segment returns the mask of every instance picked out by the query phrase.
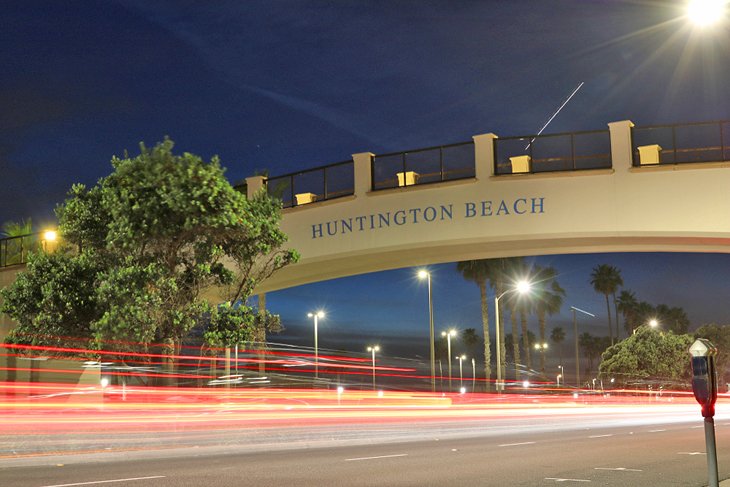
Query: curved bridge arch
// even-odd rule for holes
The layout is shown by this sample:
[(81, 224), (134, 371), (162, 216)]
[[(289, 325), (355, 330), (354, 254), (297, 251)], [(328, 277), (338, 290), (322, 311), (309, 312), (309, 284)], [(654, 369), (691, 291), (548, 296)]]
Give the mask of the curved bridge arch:
[[(495, 134), (474, 136), (474, 177), (455, 181), (373, 190), (373, 154), (354, 154), (354, 194), (330, 200), (312, 202), (284, 210), (281, 227), (289, 237), (289, 245), (301, 252), (301, 261), (278, 272), (256, 289), (261, 293), (323, 280), (391, 269), (471, 259), (527, 255), (631, 251), (667, 251), (730, 252), (730, 173), (729, 150), (722, 142), (715, 158), (701, 163), (667, 164), (657, 159), (662, 147), (652, 145), (636, 147), (631, 121), (610, 122), (610, 165), (604, 168), (543, 173), (501, 174), (496, 163)], [(247, 178), (249, 195), (266, 185), (263, 177)], [(720, 122), (721, 137), (725, 126)]]

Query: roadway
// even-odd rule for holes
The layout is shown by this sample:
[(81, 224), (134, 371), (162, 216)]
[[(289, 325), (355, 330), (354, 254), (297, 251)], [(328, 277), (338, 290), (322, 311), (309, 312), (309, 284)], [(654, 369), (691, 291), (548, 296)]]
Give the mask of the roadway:
[[(362, 486), (534, 486), (558, 484), (608, 486), (706, 486), (707, 476), (703, 424), (697, 407), (674, 407), (662, 410), (584, 408), (569, 412), (522, 415), (518, 409), (497, 418), (389, 418), (360, 424), (352, 419), (293, 426), (279, 426), (258, 429), (225, 428), (214, 430), (118, 435), (125, 438), (123, 449), (110, 440), (107, 453), (79, 453), (72, 455), (30, 454), (0, 459), (0, 476), (2, 487), (69, 487), (78, 485), (161, 486)], [(730, 477), (730, 449), (723, 447), (730, 442), (730, 416), (717, 417), (717, 437), (721, 480)], [(61, 441), (82, 443), (94, 435), (87, 437), (62, 436)], [(47, 441), (47, 436), (26, 437), (24, 441)], [(0, 444), (8, 445), (6, 437), (1, 437)]]

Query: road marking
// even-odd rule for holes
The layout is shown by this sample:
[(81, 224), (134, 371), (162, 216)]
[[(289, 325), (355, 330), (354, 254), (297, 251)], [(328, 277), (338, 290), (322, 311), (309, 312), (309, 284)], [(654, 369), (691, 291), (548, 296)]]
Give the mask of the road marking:
[(636, 472), (640, 472), (643, 471), (639, 469), (635, 469), (620, 467), (611, 468), (609, 467), (597, 467), (593, 469), (595, 470), (599, 470), (620, 471), (627, 471)]
[(369, 457), (365, 457), (353, 458), (345, 459), (345, 461), (355, 461), (368, 460), (379, 459), (388, 458), (403, 457), (409, 455), (407, 454), (395, 454), (391, 455), (386, 455)]
[(662, 432), (668, 431), (665, 429), (657, 429), (655, 430), (650, 430), (649, 433)]
[(497, 446), (501, 447), (517, 446), (524, 445), (534, 444), (537, 442), (531, 441), (533, 442), (522, 442), (518, 443), (502, 444), (501, 444)]
[(704, 426), (703, 425), (700, 425), (696, 426), (692, 426), (691, 429), (704, 428)]
[(578, 479), (558, 478), (545, 478), (545, 480), (553, 480), (556, 482), (591, 482), (591, 480), (583, 479)]
[(678, 452), (678, 454), (685, 455), (704, 455), (707, 453), (703, 452)]
[(42, 487), (67, 487), (99, 484), (112, 483), (134, 481), (143, 480), (147, 480), (165, 478), (165, 476), (151, 476), (147, 477), (141, 477), (133, 478), (117, 479), (97, 481), (81, 482), (78, 483), (60, 484), (44, 486)]
[(612, 434), (606, 434), (602, 435), (597, 435), (589, 436), (589, 438), (597, 438), (610, 437), (615, 436)]

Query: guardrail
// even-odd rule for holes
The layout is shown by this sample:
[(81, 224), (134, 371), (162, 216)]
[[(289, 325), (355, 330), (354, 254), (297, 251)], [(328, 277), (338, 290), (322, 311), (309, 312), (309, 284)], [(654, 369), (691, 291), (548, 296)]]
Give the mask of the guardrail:
[(0, 268), (23, 264), (27, 263), (28, 253), (31, 251), (37, 250), (40, 244), (39, 233), (34, 233), (25, 235), (13, 237), (8, 237), (0, 239)]
[(371, 165), (372, 177), (372, 189), (376, 190), (441, 182), (452, 180), (471, 178), (475, 177), (475, 159), (473, 142), (460, 143), (415, 150), (379, 155), (374, 157)]
[(279, 176), (267, 178), (266, 185), (268, 194), (281, 200), (284, 208), (288, 208), (319, 201), (328, 200), (354, 194), (354, 162), (350, 160)]
[(675, 164), (705, 162), (717, 162), (730, 160), (730, 121), (716, 121), (694, 123), (636, 127), (632, 128), (633, 166), (642, 166), (654, 164)]
[(494, 174), (499, 175), (519, 173), (535, 173), (565, 171), (574, 171), (607, 168), (612, 168), (610, 134), (608, 130), (600, 130), (555, 134), (508, 137), (494, 139), (494, 159), (495, 163)]

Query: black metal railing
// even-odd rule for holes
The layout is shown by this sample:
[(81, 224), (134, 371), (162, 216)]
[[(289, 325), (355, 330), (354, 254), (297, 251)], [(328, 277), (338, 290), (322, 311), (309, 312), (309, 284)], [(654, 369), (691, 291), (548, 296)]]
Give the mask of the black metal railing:
[(267, 178), (266, 185), (268, 194), (281, 200), (284, 208), (288, 208), (318, 201), (328, 200), (354, 194), (354, 162), (350, 160), (290, 174)]
[(0, 267), (6, 267), (23, 264), (27, 263), (29, 252), (37, 250), (40, 244), (39, 233), (25, 235), (12, 237), (8, 237), (0, 239)]
[(610, 134), (608, 130), (599, 130), (556, 134), (509, 137), (494, 139), (494, 174), (498, 175), (518, 173), (537, 173), (563, 171), (575, 171), (608, 168), (612, 167), (611, 156)]
[(473, 142), (460, 143), (408, 151), (379, 155), (375, 156), (371, 165), (372, 177), (372, 190), (378, 190), (398, 187), (434, 183), (469, 178), (473, 178), (475, 174), (475, 165), (474, 146)]
[(642, 166), (642, 155), (644, 158), (643, 164), (675, 164), (705, 162), (718, 162), (730, 160), (730, 121), (717, 121), (683, 124), (637, 127), (632, 128), (633, 166)]

